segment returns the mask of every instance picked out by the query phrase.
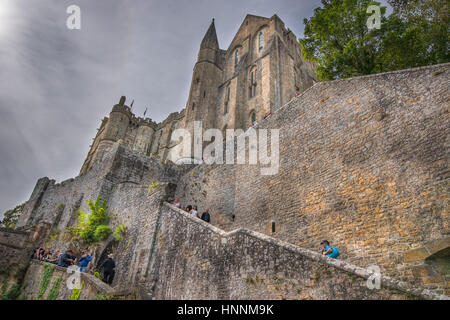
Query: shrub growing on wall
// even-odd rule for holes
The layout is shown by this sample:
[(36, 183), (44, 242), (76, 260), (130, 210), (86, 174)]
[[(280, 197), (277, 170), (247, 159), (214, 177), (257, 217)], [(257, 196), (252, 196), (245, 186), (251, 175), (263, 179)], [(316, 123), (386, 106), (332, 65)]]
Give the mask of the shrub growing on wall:
[(17, 206), (13, 209), (9, 210), (6, 212), (4, 214), (3, 220), (1, 221), (0, 226), (11, 229), (14, 229), (22, 212), (26, 202)]
[(77, 240), (90, 244), (106, 239), (112, 232), (111, 228), (105, 224), (109, 222), (109, 217), (107, 215), (107, 205), (105, 200), (101, 201), (99, 196), (95, 202), (91, 201), (87, 201), (90, 211), (89, 213), (85, 213), (80, 210), (78, 217), (78, 224), (74, 228), (74, 232), (76, 236)]
[(125, 224), (121, 224), (116, 227), (113, 235), (115, 240), (118, 241), (122, 240), (124, 236), (126, 233), (127, 228)]
[(80, 295), (82, 291), (83, 287), (84, 284), (82, 283), (80, 288), (79, 289), (75, 288), (72, 291), (72, 296), (71, 294), (70, 300), (79, 300)]
[(95, 230), (94, 235), (96, 240), (99, 241), (105, 240), (112, 232), (112, 231), (110, 226), (103, 225), (99, 225)]

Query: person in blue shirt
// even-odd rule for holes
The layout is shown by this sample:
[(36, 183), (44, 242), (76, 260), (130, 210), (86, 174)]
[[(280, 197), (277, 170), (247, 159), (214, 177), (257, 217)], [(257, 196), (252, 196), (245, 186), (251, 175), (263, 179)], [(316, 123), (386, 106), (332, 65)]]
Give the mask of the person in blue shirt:
[(324, 239), (321, 243), (322, 247), (321, 252), (322, 254), (334, 259), (337, 259), (339, 255), (339, 252), (337, 248), (330, 246), (329, 241), (325, 240)]
[(86, 269), (89, 263), (92, 259), (92, 258), (89, 254), (88, 250), (85, 250), (83, 255), (82, 256), (79, 260), (79, 271), (82, 272), (86, 272)]

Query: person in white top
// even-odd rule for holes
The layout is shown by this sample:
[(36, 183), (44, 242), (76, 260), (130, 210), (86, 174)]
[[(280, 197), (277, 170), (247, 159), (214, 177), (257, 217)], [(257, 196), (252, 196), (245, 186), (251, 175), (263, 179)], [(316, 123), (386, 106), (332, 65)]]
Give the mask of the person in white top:
[(198, 218), (198, 213), (197, 209), (198, 210), (196, 205), (194, 205), (192, 211), (191, 209), (191, 214), (196, 217)]

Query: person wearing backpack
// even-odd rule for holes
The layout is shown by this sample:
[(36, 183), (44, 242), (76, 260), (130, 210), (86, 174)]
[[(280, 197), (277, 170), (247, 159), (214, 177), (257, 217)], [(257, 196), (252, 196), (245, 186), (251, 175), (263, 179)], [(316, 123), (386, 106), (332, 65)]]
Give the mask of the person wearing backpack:
[(321, 252), (322, 254), (334, 259), (337, 259), (340, 254), (337, 248), (330, 246), (330, 245), (329, 241), (325, 240), (324, 239), (321, 243), (322, 247)]

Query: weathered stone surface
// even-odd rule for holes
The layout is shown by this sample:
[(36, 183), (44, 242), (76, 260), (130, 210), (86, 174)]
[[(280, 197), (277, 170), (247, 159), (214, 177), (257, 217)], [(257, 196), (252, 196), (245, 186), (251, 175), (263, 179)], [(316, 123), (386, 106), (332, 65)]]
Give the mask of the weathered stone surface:
[[(319, 83), (260, 123), (261, 128), (280, 128), (280, 170), (275, 176), (260, 176), (260, 166), (238, 165), (221, 165), (185, 167), (166, 164), (116, 143), (85, 174), (59, 184), (49, 179), (39, 180), (26, 217), (20, 223), (25, 226), (44, 222), (63, 231), (76, 222), (76, 210), (87, 210), (86, 200), (95, 200), (99, 195), (108, 202), (113, 228), (121, 222), (128, 226), (127, 236), (117, 243), (109, 239), (94, 249), (91, 269), (99, 265), (108, 250), (117, 254), (117, 275), (113, 286), (119, 290), (135, 290), (141, 298), (172, 299), (216, 298), (233, 299), (261, 298), (326, 299), (392, 299), (417, 297), (438, 299), (440, 294), (449, 292), (443, 261), (422, 261), (437, 250), (445, 252), (449, 233), (448, 204), (448, 139), (449, 135), (448, 98), (449, 64), (441, 65), (350, 79)], [(197, 204), (201, 213), (207, 207), (211, 208), (213, 224), (232, 233), (224, 232), (161, 203), (179, 195), (184, 205)], [(365, 279), (370, 275), (365, 266), (380, 265), (384, 285), (381, 291), (371, 291), (365, 285)], [(314, 253), (321, 239), (327, 239), (341, 251), (340, 260), (331, 260)], [(53, 249), (63, 250), (72, 245), (60, 237), (47, 244)], [(427, 264), (437, 271), (429, 274), (417, 267)], [(386, 114), (382, 118), (375, 116), (381, 107)], [(147, 188), (154, 182), (160, 182), (158, 189)], [(435, 75), (437, 69), (446, 71)]]
[[(449, 64), (440, 65), (335, 81), (318, 83), (259, 124), (259, 128), (280, 129), (280, 170), (276, 176), (261, 176), (259, 166), (237, 165), (200, 165), (185, 175), (178, 184), (177, 194), (184, 204), (197, 204), (201, 211), (208, 206), (211, 210), (214, 224), (227, 230), (245, 227), (315, 251), (321, 239), (327, 239), (340, 249), (342, 259), (363, 266), (375, 264), (381, 267), (383, 274), (422, 285), (421, 279), (412, 278), (409, 272), (416, 262), (431, 255), (421, 249), (426, 243), (438, 242), (440, 247), (448, 247), (447, 240), (450, 231), (448, 203), (449, 199), (448, 141), (449, 137)], [(381, 120), (374, 116), (381, 107), (387, 115)], [(435, 285), (429, 287), (442, 293), (446, 285), (443, 281), (437, 290)], [(276, 232), (272, 234), (271, 224), (275, 222)], [(445, 70), (436, 77), (435, 70)]]
[[(73, 277), (74, 273), (69, 271), (65, 268), (54, 265), (52, 265), (53, 271), (50, 281), (45, 291), (43, 292), (41, 297), (39, 297), (42, 282), (44, 274), (44, 264), (42, 261), (32, 260), (27, 271), (22, 288), (20, 299), (32, 300), (41, 299), (47, 299), (51, 290), (55, 283), (59, 279), (58, 293), (55, 300), (70, 300), (73, 290), (68, 288), (68, 284), (70, 281), (69, 277)], [(111, 298), (115, 295), (115, 291), (109, 286), (104, 283), (93, 275), (84, 273), (79, 273), (82, 286), (79, 300), (94, 300), (99, 295), (109, 296)]]

